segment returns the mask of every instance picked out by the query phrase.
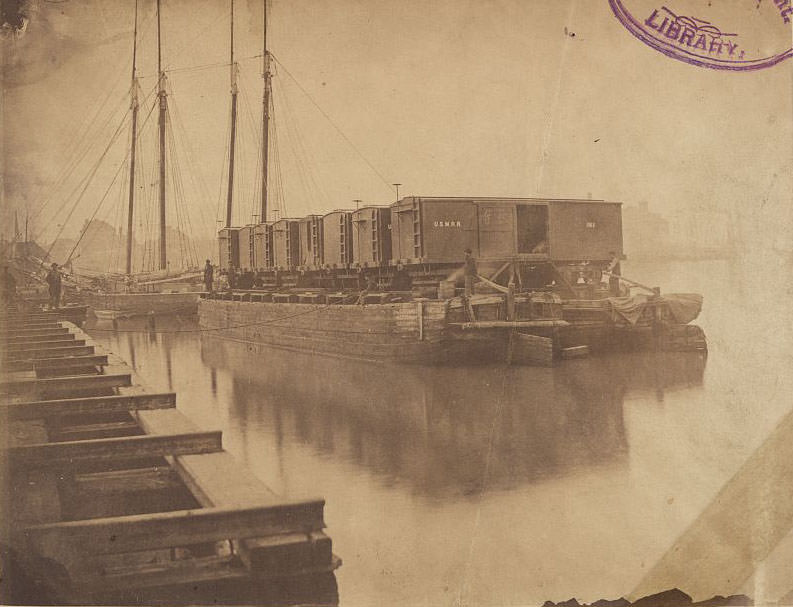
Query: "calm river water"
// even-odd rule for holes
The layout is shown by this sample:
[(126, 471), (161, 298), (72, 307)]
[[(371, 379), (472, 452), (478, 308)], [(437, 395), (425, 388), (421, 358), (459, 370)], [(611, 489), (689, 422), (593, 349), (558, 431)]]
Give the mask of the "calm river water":
[[(277, 493), (293, 498), (324, 496), (328, 531), (344, 564), (337, 573), (341, 605), (529, 605), (575, 597), (586, 602), (679, 586), (696, 599), (741, 591), (774, 600), (793, 590), (788, 564), (793, 561), (793, 466), (784, 449), (793, 442), (788, 415), (793, 403), (791, 315), (788, 268), (771, 260), (763, 276), (739, 260), (625, 265), (624, 275), (672, 292), (702, 292), (706, 299), (699, 323), (709, 336), (710, 354), (617, 355), (566, 362), (553, 368), (512, 367), (430, 368), (364, 365), (273, 350), (260, 351), (198, 331), (193, 320), (159, 322), (157, 330), (186, 329), (179, 333), (134, 331), (136, 324), (122, 325), (126, 332), (88, 331), (132, 364), (150, 386), (178, 391), (178, 407), (201, 427), (223, 429), (224, 445)], [(680, 567), (697, 572), (680, 581)], [(757, 479), (771, 479), (757, 492)]]

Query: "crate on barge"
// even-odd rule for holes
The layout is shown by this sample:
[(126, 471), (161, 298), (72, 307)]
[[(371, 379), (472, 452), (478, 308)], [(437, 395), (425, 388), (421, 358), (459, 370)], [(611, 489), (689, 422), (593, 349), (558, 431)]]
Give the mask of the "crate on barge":
[[(274, 600), (271, 591), (291, 582), (324, 592), (336, 589), (332, 572), (340, 564), (324, 531), (323, 499), (284, 502), (223, 450), (220, 431), (201, 431), (176, 409), (176, 394), (149, 391), (121, 359), (97, 345), (74, 324), (19, 315), (3, 317), (2, 338), (7, 344), (0, 387), (3, 397), (0, 410), (3, 428), (2, 456), (5, 462), (2, 544), (6, 570), (21, 572), (4, 586), (15, 602), (40, 601), (86, 604), (206, 601), (207, 588), (220, 600), (244, 603)], [(28, 336), (44, 337), (23, 348), (15, 341)], [(64, 329), (80, 347), (62, 346)]]

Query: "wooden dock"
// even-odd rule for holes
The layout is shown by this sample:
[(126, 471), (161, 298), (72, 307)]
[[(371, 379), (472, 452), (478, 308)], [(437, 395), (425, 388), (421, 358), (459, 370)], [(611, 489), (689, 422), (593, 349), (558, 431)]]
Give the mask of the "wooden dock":
[(0, 319), (3, 348), (0, 381), (0, 458), (4, 497), (0, 509), (0, 540), (4, 572), (2, 603), (51, 601), (56, 604), (229, 603), (274, 603), (273, 591), (286, 584), (323, 593), (322, 600), (300, 597), (299, 602), (334, 602), (336, 580), (332, 573), (342, 562), (332, 554), (330, 538), (324, 533), (324, 499), (285, 503), (222, 448), (221, 431), (200, 430), (176, 409), (177, 394), (149, 391), (121, 359), (97, 345), (79, 327), (52, 314), (11, 314)]

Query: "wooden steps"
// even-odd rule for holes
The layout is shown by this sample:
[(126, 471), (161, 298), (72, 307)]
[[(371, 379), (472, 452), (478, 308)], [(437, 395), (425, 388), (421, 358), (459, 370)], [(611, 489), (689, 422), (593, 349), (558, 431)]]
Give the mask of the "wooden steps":
[(0, 542), (11, 547), (30, 576), (41, 580), (58, 602), (84, 603), (115, 602), (145, 589), (148, 596), (193, 583), (218, 583), (233, 580), (230, 589), (257, 588), (262, 582), (330, 575), (342, 562), (332, 554), (331, 540), (324, 532), (324, 500), (283, 501), (223, 449), (221, 431), (199, 429), (176, 408), (176, 394), (149, 392), (123, 360), (99, 347), (74, 324), (42, 318), (3, 317), (0, 336), (5, 342), (5, 373), (0, 380), (0, 425), (9, 429), (0, 433), (0, 454), (7, 466), (1, 511), (10, 513), (10, 524), (0, 529)]

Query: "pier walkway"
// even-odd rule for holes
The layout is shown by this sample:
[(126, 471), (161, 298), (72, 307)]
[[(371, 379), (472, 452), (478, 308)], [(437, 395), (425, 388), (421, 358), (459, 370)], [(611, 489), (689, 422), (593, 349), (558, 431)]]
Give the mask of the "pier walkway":
[(336, 592), (333, 572), (342, 562), (332, 554), (330, 538), (324, 533), (324, 499), (284, 503), (222, 448), (221, 431), (201, 430), (176, 409), (177, 394), (148, 390), (120, 358), (96, 344), (75, 324), (53, 313), (9, 314), (0, 318), (3, 357), (0, 388), (0, 457), (4, 499), (0, 507), (0, 543), (6, 570), (19, 571), (6, 587), (3, 602), (46, 599), (56, 603), (243, 602), (273, 602), (272, 588), (285, 582)]

